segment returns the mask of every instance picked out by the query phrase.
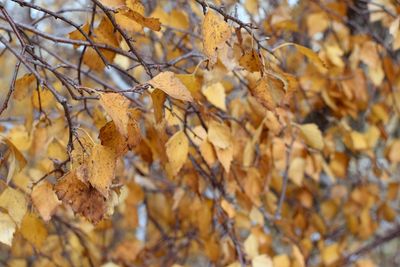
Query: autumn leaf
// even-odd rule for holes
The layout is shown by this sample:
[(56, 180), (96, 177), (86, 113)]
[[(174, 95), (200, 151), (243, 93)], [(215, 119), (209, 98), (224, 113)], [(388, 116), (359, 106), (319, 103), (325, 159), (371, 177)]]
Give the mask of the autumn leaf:
[(170, 164), (173, 176), (180, 172), (181, 167), (182, 168), (188, 157), (189, 147), (189, 143), (188, 139), (183, 131), (179, 131), (173, 135), (168, 141), (165, 146), (169, 164)]
[(181, 81), (177, 78), (173, 72), (167, 71), (168, 72), (164, 72), (160, 73), (148, 82), (153, 88), (159, 89), (163, 91), (168, 95), (171, 97), (179, 100), (192, 102), (194, 100), (193, 99), (190, 92)]
[(95, 145), (92, 150), (87, 166), (88, 178), (89, 183), (95, 188), (106, 198), (108, 198), (110, 187), (115, 177), (116, 154), (115, 154), (114, 150), (108, 147), (100, 145)]
[(54, 213), (55, 213), (56, 209), (61, 203), (58, 199), (53, 189), (53, 187), (48, 181), (44, 181), (34, 187), (31, 194), (32, 201), (41, 216), (45, 221), (49, 221)]
[(123, 137), (128, 138), (128, 127), (130, 119), (129, 110), (128, 112), (129, 106), (129, 100), (121, 94), (115, 93), (106, 93), (101, 95), (100, 101), (103, 107), (111, 118), (112, 118), (115, 125), (119, 132)]
[(229, 127), (225, 124), (214, 121), (211, 121), (208, 130), (208, 138), (211, 143), (216, 147), (223, 149), (229, 148), (232, 144), (232, 139)]
[(58, 198), (66, 205), (70, 206), (74, 212), (80, 214), (90, 221), (94, 223), (98, 223), (104, 217), (106, 210), (106, 201), (103, 195), (93, 187), (88, 184), (83, 182), (77, 178), (76, 173), (73, 171), (68, 173), (58, 180), (54, 188)]
[(205, 55), (209, 57), (211, 64), (215, 63), (217, 59), (217, 52), (230, 37), (231, 35), (231, 31), (229, 26), (226, 22), (222, 20), (222, 18), (213, 11), (206, 12), (202, 26), (203, 44), (203, 50)]
[(324, 142), (323, 137), (321, 132), (316, 124), (302, 124), (304, 125), (299, 125), (299, 128), (303, 137), (304, 137), (306, 144), (315, 149), (322, 150), (324, 146)]
[(203, 88), (202, 92), (209, 102), (218, 108), (219, 108), (224, 111), (226, 111), (226, 102), (225, 104), (226, 99), (225, 90), (222, 84), (220, 83), (215, 83)]

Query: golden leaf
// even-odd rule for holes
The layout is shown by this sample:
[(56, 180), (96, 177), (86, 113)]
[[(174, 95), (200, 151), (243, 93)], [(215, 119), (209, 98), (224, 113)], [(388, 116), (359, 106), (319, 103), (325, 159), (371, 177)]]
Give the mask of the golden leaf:
[(48, 235), (47, 229), (43, 222), (35, 215), (31, 213), (27, 213), (24, 217), (24, 218), (21, 225), (21, 230), (20, 230), (23, 237), (29, 241), (36, 249), (40, 249), (43, 245)]
[(1, 193), (0, 198), (0, 207), (3, 208), (8, 211), (8, 213), (14, 222), (18, 225), (21, 223), (24, 216), (27, 211), (27, 204), (28, 204), (24, 195), (24, 194), (17, 190), (9, 187), (8, 187)]
[(165, 146), (166, 148), (166, 152), (168, 159), (168, 161), (171, 167), (173, 175), (176, 175), (180, 170), (182, 168), (188, 157), (189, 147), (189, 143), (188, 139), (183, 131), (179, 131), (173, 135), (168, 141)]
[(205, 16), (202, 26), (203, 44), (203, 49), (204, 53), (210, 60), (211, 64), (214, 64), (217, 60), (217, 52), (231, 36), (231, 30), (228, 24), (217, 14), (210, 10)]
[(227, 111), (226, 107), (225, 98), (226, 98), (224, 86), (223, 87), (222, 83), (218, 82), (219, 83), (215, 83), (203, 88), (202, 91), (203, 94), (210, 103), (224, 111)]
[(215, 121), (211, 121), (209, 125), (208, 132), (208, 138), (209, 140), (215, 147), (223, 149), (229, 148), (232, 144), (232, 139), (230, 129), (227, 125)]
[(128, 135), (128, 127), (129, 117), (128, 110), (130, 102), (126, 97), (120, 94), (116, 93), (105, 93), (100, 95), (100, 102), (107, 113), (113, 120), (118, 130), (122, 136), (127, 137)]
[(168, 95), (174, 98), (179, 100), (192, 102), (194, 100), (193, 99), (190, 92), (181, 81), (177, 78), (173, 72), (167, 71), (166, 72), (162, 72), (149, 81), (147, 82), (154, 88), (159, 89), (163, 91)]
[(315, 149), (322, 150), (324, 146), (324, 142), (323, 137), (321, 132), (316, 124), (302, 124), (304, 125), (299, 125), (299, 128), (305, 140), (306, 144)]
[(15, 100), (20, 101), (26, 98), (32, 92), (36, 85), (35, 81), (37, 80), (33, 74), (27, 74), (22, 77), (16, 80), (15, 85), (14, 91), (14, 95), (13, 96)]
[(53, 186), (47, 181), (44, 181), (34, 187), (32, 191), (31, 196), (33, 204), (39, 212), (44, 221), (49, 221), (52, 215), (55, 213), (56, 209), (61, 203), (58, 199), (57, 196), (53, 190)]

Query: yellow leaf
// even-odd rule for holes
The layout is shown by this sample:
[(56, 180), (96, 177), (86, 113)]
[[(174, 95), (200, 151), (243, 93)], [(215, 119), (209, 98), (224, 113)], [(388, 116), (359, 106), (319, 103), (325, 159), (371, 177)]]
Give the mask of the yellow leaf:
[(190, 92), (195, 99), (199, 97), (200, 94), (199, 94), (201, 87), (201, 80), (194, 75), (192, 74), (176, 74), (175, 76), (181, 81)]
[(247, 70), (251, 72), (255, 72), (263, 70), (262, 69), (262, 62), (261, 62), (259, 54), (253, 49), (251, 51), (247, 51), (239, 60), (239, 64)]
[(173, 175), (177, 175), (181, 168), (182, 168), (188, 157), (189, 147), (189, 143), (188, 139), (183, 131), (178, 131), (180, 132), (175, 133), (168, 141), (165, 146), (166, 148), (166, 152), (172, 171)]
[(17, 190), (7, 187), (2, 193), (0, 196), (0, 207), (5, 209), (9, 212), (8, 213), (14, 222), (19, 226), (27, 210), (27, 202), (25, 198), (24, 194)]
[(356, 131), (352, 131), (350, 134), (351, 141), (352, 147), (355, 150), (363, 150), (368, 148), (368, 145), (366, 137), (361, 133)]
[(247, 255), (252, 259), (253, 259), (259, 255), (259, 247), (258, 238), (252, 233), (251, 233), (244, 242), (244, 249)]
[(282, 255), (277, 255), (273, 257), (273, 266), (276, 267), (290, 267), (291, 264), (288, 255), (284, 254), (280, 254)]
[(250, 89), (251, 94), (256, 98), (258, 102), (262, 104), (266, 109), (272, 110), (278, 105), (280, 104), (285, 94), (286, 89), (285, 84), (282, 80), (277, 77), (273, 77), (269, 76), (265, 76), (260, 79), (255, 86), (251, 86)]
[(126, 0), (126, 5), (130, 10), (135, 11), (143, 15), (145, 11), (145, 9), (143, 5), (140, 0)]
[(43, 182), (35, 186), (32, 191), (31, 196), (33, 204), (39, 212), (44, 221), (49, 221), (52, 215), (55, 213), (56, 209), (61, 203), (58, 199), (57, 196), (53, 190), (52, 185), (47, 181), (43, 181)]
[(125, 1), (123, 0), (100, 0), (101, 3), (105, 6), (110, 8), (117, 9), (125, 6)]
[(332, 244), (327, 246), (322, 249), (322, 261), (323, 261), (325, 265), (329, 266), (329, 265), (334, 263), (335, 261), (339, 259), (340, 255), (339, 254), (339, 248), (338, 243), (334, 243)]
[(135, 21), (141, 25), (150, 29), (154, 31), (160, 31), (161, 27), (161, 23), (160, 23), (159, 19), (155, 18), (147, 18), (143, 16), (139, 13), (135, 11), (130, 11), (130, 12), (126, 14)]
[(16, 229), (16, 226), (13, 220), (9, 215), (2, 212), (0, 212), (0, 242), (7, 245), (11, 247), (14, 233)]
[(324, 146), (324, 142), (322, 134), (317, 125), (312, 123), (313, 124), (307, 124), (299, 125), (300, 130), (304, 138), (307, 145), (315, 149), (322, 150)]
[(202, 156), (209, 166), (212, 166), (216, 161), (216, 157), (212, 144), (207, 140), (206, 140), (200, 144), (200, 152)]
[(217, 52), (231, 36), (231, 30), (229, 26), (219, 15), (212, 11), (209, 11), (205, 16), (202, 27), (203, 43), (203, 50), (205, 55), (209, 58), (212, 65), (217, 61)]
[(88, 136), (86, 132), (82, 132), (85, 133), (80, 135), (73, 141), (74, 149), (71, 154), (71, 164), (73, 169), (75, 169), (82, 165), (86, 163), (91, 153), (94, 144), (93, 141), (89, 135)]
[(7, 138), (0, 134), (0, 144), (3, 143), (7, 145), (10, 150), (9, 159), (9, 167), (7, 176), (6, 180), (7, 184), (11, 181), (12, 177), (23, 169), (27, 163), (26, 160), (22, 154), (14, 144)]
[(305, 165), (306, 163), (304, 159), (300, 157), (296, 157), (291, 161), (290, 166), (288, 172), (288, 176), (291, 180), (294, 183), (298, 186), (301, 186), (304, 177)]
[(92, 186), (98, 190), (103, 196), (107, 198), (109, 194), (110, 186), (112, 182), (115, 177), (116, 159), (115, 153), (113, 149), (108, 147), (96, 144), (93, 148), (90, 157), (88, 161), (88, 180)]
[(208, 128), (208, 138), (211, 143), (217, 148), (225, 149), (231, 146), (232, 144), (232, 139), (230, 129), (227, 125), (215, 121), (211, 121)]
[(44, 243), (48, 235), (48, 233), (46, 227), (42, 221), (35, 215), (31, 213), (27, 213), (24, 218), (21, 225), (21, 232), (22, 236), (30, 242), (36, 249), (40, 249)]
[(228, 214), (229, 218), (233, 218), (235, 215), (236, 214), (234, 206), (224, 199), (221, 202), (221, 206), (224, 211)]
[(20, 101), (26, 98), (34, 89), (36, 85), (35, 81), (37, 80), (33, 74), (27, 74), (22, 77), (16, 80), (15, 85), (14, 91), (14, 95), (13, 96), (15, 100)]
[(327, 69), (326, 65), (315, 52), (308, 48), (297, 44), (288, 42), (289, 43), (284, 43), (273, 49), (275, 51), (283, 47), (291, 45), (295, 47), (296, 47), (297, 50), (305, 56), (314, 64), (320, 68), (326, 71)]
[(125, 11), (121, 11), (115, 14), (115, 19), (117, 24), (118, 23), (122, 29), (132, 34), (135, 33), (140, 32), (143, 30), (143, 26), (141, 25), (130, 16), (129, 17), (129, 12)]
[(112, 119), (121, 135), (127, 137), (128, 135), (128, 127), (129, 117), (128, 110), (130, 102), (126, 97), (120, 94), (116, 93), (105, 93), (100, 95), (100, 102), (107, 113)]
[(268, 255), (264, 254), (256, 256), (252, 260), (252, 267), (273, 267), (273, 263), (271, 259)]
[(307, 22), (308, 34), (311, 38), (314, 34), (325, 31), (329, 26), (330, 22), (329, 18), (325, 12), (316, 12), (318, 13), (313, 13), (308, 15), (306, 21)]
[(225, 94), (225, 90), (223, 86), (220, 82), (218, 82), (203, 88), (202, 92), (203, 94), (210, 103), (224, 111), (226, 111), (226, 105), (225, 100), (226, 96)]
[(215, 147), (216, 152), (217, 156), (218, 159), (226, 172), (229, 173), (232, 160), (233, 160), (233, 151), (234, 153), (233, 145), (232, 145), (227, 148), (223, 149), (224, 148)]
[(303, 255), (300, 250), (298, 246), (294, 245), (292, 245), (292, 252), (294, 260), (298, 264), (294, 266), (302, 267), (305, 267), (305, 260)]
[(50, 158), (59, 160), (60, 162), (64, 161), (68, 159), (68, 155), (66, 150), (66, 146), (60, 142), (57, 138), (53, 138), (53, 139), (50, 143), (47, 148), (47, 156)]
[(163, 91), (168, 95), (174, 98), (179, 100), (192, 102), (194, 100), (193, 99), (190, 92), (181, 81), (177, 78), (173, 72), (167, 71), (166, 72), (162, 72), (149, 81), (148, 82), (151, 86), (157, 89), (159, 89)]

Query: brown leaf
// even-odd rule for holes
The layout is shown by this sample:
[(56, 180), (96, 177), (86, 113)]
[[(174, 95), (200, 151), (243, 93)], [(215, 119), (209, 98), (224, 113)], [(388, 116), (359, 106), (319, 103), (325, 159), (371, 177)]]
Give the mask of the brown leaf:
[(166, 98), (166, 95), (162, 90), (156, 89), (151, 93), (152, 102), (153, 102), (154, 115), (156, 123), (160, 123), (164, 115), (163, 112), (164, 103)]
[(262, 69), (262, 62), (261, 62), (259, 54), (253, 49), (251, 51), (247, 51), (239, 60), (239, 64), (247, 70), (251, 72), (255, 72), (263, 70)]
[(99, 138), (101, 140), (101, 144), (104, 146), (112, 148), (115, 150), (116, 156), (120, 156), (124, 154), (128, 151), (128, 148), (126, 140), (118, 131), (113, 121), (110, 121), (100, 129)]
[(74, 212), (80, 214), (93, 223), (97, 223), (102, 220), (106, 211), (106, 200), (102, 194), (89, 184), (83, 182), (77, 178), (75, 171), (70, 171), (65, 175), (57, 181), (57, 183), (54, 188), (58, 198), (66, 205), (70, 206)]

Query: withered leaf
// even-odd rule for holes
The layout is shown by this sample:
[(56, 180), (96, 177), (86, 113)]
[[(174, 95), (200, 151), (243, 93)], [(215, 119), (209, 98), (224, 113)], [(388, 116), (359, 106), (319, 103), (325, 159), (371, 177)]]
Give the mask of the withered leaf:
[(106, 212), (106, 200), (104, 196), (91, 185), (83, 182), (77, 178), (75, 171), (70, 171), (58, 180), (54, 188), (58, 198), (66, 205), (70, 206), (74, 212), (80, 214), (93, 223), (97, 223), (102, 220)]

